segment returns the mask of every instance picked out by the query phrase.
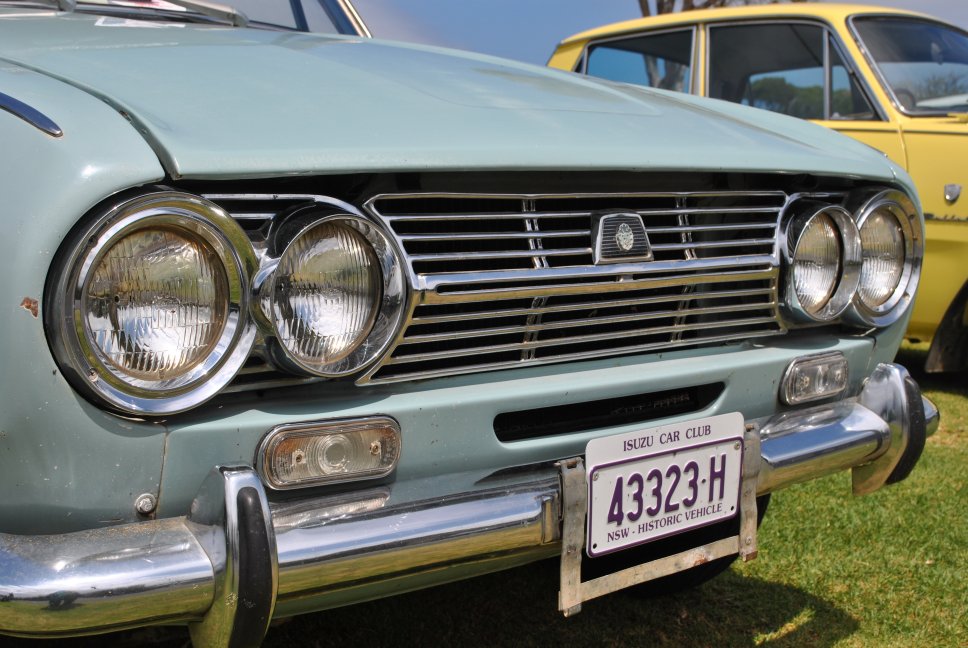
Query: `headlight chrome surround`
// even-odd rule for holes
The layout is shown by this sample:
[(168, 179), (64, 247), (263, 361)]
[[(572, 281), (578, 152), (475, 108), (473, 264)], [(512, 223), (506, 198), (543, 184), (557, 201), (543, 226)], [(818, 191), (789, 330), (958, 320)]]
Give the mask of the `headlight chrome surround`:
[[(322, 213), (318, 207), (310, 207), (274, 225), (269, 234), (269, 258), (265, 260), (256, 280), (254, 289), (259, 305), (257, 319), (270, 341), (270, 348), (277, 363), (295, 372), (329, 378), (347, 376), (358, 372), (377, 359), (384, 352), (398, 332), (407, 300), (407, 288), (399, 255), (389, 237), (372, 222), (361, 216), (348, 212)], [(368, 326), (355, 341), (353, 348), (330, 362), (313, 362), (301, 357), (286, 344), (274, 311), (274, 296), (282, 279), (280, 264), (298, 241), (326, 224), (349, 228), (365, 241), (373, 255), (379, 275), (378, 282), (381, 293), (374, 298), (375, 313)]]
[[(258, 265), (255, 253), (244, 232), (226, 212), (214, 204), (196, 196), (173, 191), (163, 191), (139, 196), (114, 206), (73, 239), (73, 247), (68, 250), (48, 303), (48, 328), (54, 353), (77, 388), (119, 411), (131, 414), (163, 415), (185, 411), (212, 397), (233, 378), (247, 357), (257, 332), (248, 316), (249, 282)], [(153, 231), (171, 231), (186, 241), (195, 241), (220, 262), (224, 275), (227, 302), (224, 306), (224, 322), (219, 333), (202, 356), (177, 375), (158, 379), (139, 377), (123, 369), (109, 358), (94, 338), (87, 321), (88, 288), (102, 260), (124, 239), (139, 232)]]
[(901, 191), (890, 189), (874, 194), (856, 210), (858, 230), (862, 228), (874, 214), (881, 210), (885, 210), (895, 219), (903, 237), (904, 260), (899, 279), (891, 295), (879, 305), (873, 306), (865, 303), (858, 294), (845, 316), (848, 321), (863, 326), (872, 326), (883, 327), (894, 323), (907, 311), (913, 301), (920, 274), (920, 270), (924, 252), (923, 234), (918, 211), (912, 200)]
[[(860, 275), (861, 251), (859, 230), (851, 214), (842, 207), (835, 205), (810, 203), (808, 208), (787, 221), (782, 239), (785, 244), (783, 249), (786, 271), (785, 292), (785, 305), (789, 315), (796, 320), (804, 322), (829, 322), (837, 318), (850, 307), (854, 299)], [(836, 229), (840, 246), (839, 271), (830, 293), (819, 307), (811, 309), (806, 306), (798, 292), (796, 282), (797, 253), (807, 231), (821, 220), (828, 219)]]

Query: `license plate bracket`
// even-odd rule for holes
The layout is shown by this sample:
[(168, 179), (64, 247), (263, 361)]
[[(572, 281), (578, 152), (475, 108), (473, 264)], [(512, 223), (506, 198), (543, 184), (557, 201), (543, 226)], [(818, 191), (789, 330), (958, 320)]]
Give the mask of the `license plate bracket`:
[[(579, 457), (559, 463), (563, 487), (561, 575), (559, 598), (559, 609), (568, 617), (580, 611), (583, 602), (630, 586), (684, 570), (720, 557), (738, 554), (746, 561), (756, 557), (756, 482), (760, 458), (760, 444), (759, 433), (755, 426), (745, 426), (742, 430), (738, 511), (740, 522), (740, 534), (585, 582), (581, 581), (581, 562), (586, 546), (591, 547), (590, 523), (586, 532), (589, 508), (589, 494), (588, 479), (594, 468), (586, 472), (584, 461)], [(622, 550), (639, 542), (619, 546)], [(735, 418), (738, 414), (722, 416)], [(622, 441), (621, 436), (612, 439)], [(706, 423), (706, 419), (695, 423)]]

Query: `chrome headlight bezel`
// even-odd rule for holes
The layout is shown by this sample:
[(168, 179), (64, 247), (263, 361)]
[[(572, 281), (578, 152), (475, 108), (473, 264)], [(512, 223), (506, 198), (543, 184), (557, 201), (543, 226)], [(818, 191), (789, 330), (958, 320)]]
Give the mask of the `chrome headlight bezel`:
[[(267, 339), (276, 363), (295, 373), (330, 378), (337, 378), (357, 374), (382, 356), (399, 332), (408, 299), (408, 288), (399, 254), (390, 237), (371, 221), (357, 214), (344, 211), (326, 213), (315, 207), (287, 217), (269, 232), (269, 256), (264, 261), (255, 283), (254, 292), (257, 296), (258, 306), (256, 317)], [(272, 298), (279, 278), (279, 263), (294, 243), (317, 227), (326, 223), (334, 223), (350, 227), (362, 236), (375, 256), (380, 274), (381, 293), (377, 299), (375, 318), (368, 330), (355, 347), (342, 358), (327, 364), (307, 363), (291, 352), (280, 340), (279, 324), (273, 314)]]
[[(55, 356), (75, 387), (114, 410), (136, 415), (162, 415), (185, 411), (211, 398), (233, 378), (248, 356), (257, 332), (248, 315), (249, 303), (248, 286), (258, 264), (255, 253), (244, 232), (226, 212), (214, 204), (196, 196), (174, 191), (162, 191), (138, 196), (115, 204), (77, 234), (66, 247), (47, 300), (48, 333)], [(83, 314), (88, 284), (101, 259), (118, 241), (138, 231), (154, 227), (180, 230), (204, 242), (219, 260), (225, 273), (228, 301), (224, 326), (217, 340), (207, 354), (185, 372), (171, 378), (156, 380), (127, 376), (115, 369), (91, 337)]]
[[(851, 214), (845, 209), (837, 205), (810, 203), (786, 222), (782, 235), (784, 263), (786, 277), (784, 284), (785, 306), (788, 314), (793, 320), (809, 323), (824, 323), (834, 321), (850, 307), (854, 299), (860, 275), (861, 250), (859, 230)], [(797, 291), (795, 271), (797, 251), (806, 228), (822, 216), (830, 218), (837, 230), (840, 241), (840, 270), (834, 289), (821, 307), (811, 313), (804, 305)]]
[(864, 202), (856, 211), (856, 220), (859, 231), (873, 214), (880, 209), (888, 209), (896, 220), (904, 238), (904, 262), (899, 280), (891, 296), (877, 307), (872, 307), (864, 303), (860, 297), (855, 298), (845, 315), (848, 321), (863, 326), (885, 327), (894, 323), (907, 312), (913, 301), (919, 280), (924, 251), (924, 239), (918, 211), (912, 200), (903, 192), (891, 188), (877, 193)]

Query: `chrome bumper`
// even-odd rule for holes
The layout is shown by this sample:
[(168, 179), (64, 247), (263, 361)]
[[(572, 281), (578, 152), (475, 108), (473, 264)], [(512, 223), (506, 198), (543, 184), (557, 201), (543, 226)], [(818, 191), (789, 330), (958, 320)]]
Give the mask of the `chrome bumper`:
[[(0, 633), (46, 637), (102, 632), (151, 624), (189, 623), (196, 646), (227, 646), (243, 636), (246, 644), (258, 644), (271, 618), (339, 605), (449, 580), (448, 568), (461, 566), (465, 573), (486, 571), (560, 553), (561, 482), (556, 466), (539, 465), (493, 475), (455, 493), (423, 501), (394, 504), (393, 488), (270, 505), (256, 473), (248, 466), (216, 468), (202, 487), (188, 516), (54, 536), (19, 536), (0, 534)], [(854, 493), (863, 494), (906, 477), (938, 423), (938, 413), (900, 366), (880, 364), (856, 400), (803, 409), (748, 423), (761, 427), (761, 457), (756, 477), (758, 495), (843, 469), (852, 469)]]

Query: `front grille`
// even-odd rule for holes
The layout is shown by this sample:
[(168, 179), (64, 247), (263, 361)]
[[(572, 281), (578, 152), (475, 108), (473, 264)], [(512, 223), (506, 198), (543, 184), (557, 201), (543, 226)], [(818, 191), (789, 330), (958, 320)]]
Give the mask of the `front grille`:
[[(399, 193), (378, 195), (365, 203), (366, 212), (385, 226), (403, 252), (413, 294), (403, 329), (381, 360), (356, 382), (393, 382), (746, 340), (786, 332), (778, 311), (779, 259), (777, 245), (780, 218), (789, 200), (784, 191), (721, 191), (700, 193), (504, 194)], [(205, 194), (236, 217), (258, 249), (264, 249), (272, 223), (309, 204), (333, 206), (337, 201), (317, 194)], [(607, 264), (595, 265), (592, 235), (594, 218), (615, 212), (640, 216), (651, 246), (652, 261), (616, 262), (612, 246)], [(276, 369), (261, 344), (227, 391), (249, 391), (314, 382), (320, 379), (295, 376)]]
[[(782, 192), (719, 192), (670, 194), (503, 195), (396, 194), (379, 196), (367, 202), (367, 209), (385, 223), (405, 253), (416, 293), (409, 322), (388, 355), (366, 379), (372, 382), (407, 380), (746, 339), (780, 333), (784, 331), (777, 308), (777, 230), (788, 197)], [(641, 215), (655, 259), (650, 262), (593, 264), (592, 221), (598, 215), (615, 212)]]

